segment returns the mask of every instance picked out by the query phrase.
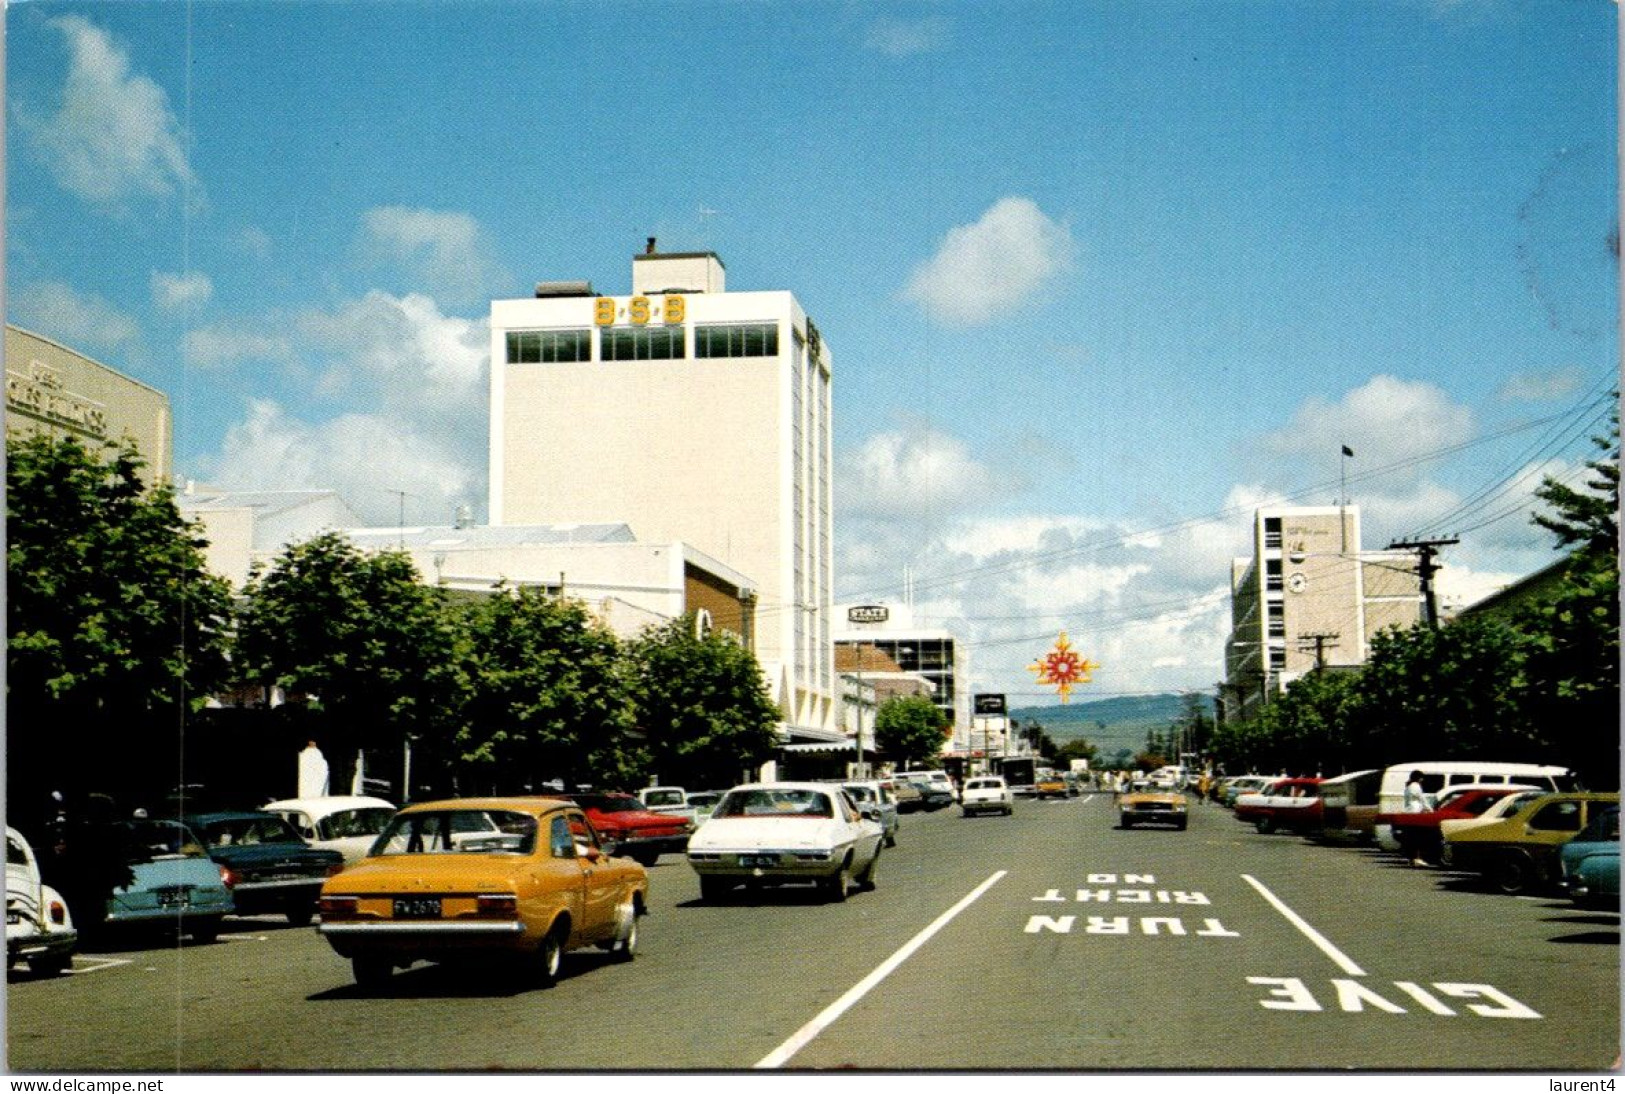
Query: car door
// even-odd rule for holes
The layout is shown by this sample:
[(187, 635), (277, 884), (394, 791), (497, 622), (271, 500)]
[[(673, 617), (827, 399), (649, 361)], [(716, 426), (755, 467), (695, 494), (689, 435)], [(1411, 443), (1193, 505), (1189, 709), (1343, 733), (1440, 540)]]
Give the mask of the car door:
[(615, 928), (615, 910), (619, 897), (621, 871), (601, 845), (593, 828), (584, 814), (573, 811), (567, 815), (572, 833), (578, 863), (582, 873), (582, 903), (578, 931), (584, 941), (602, 941), (612, 936)]
[(853, 846), (853, 869), (860, 874), (865, 866), (878, 855), (884, 832), (880, 824), (863, 818), (845, 793), (832, 794), (839, 817)]
[(1562, 799), (1544, 804), (1532, 812), (1525, 825), (1525, 833), (1521, 844), (1549, 865), (1555, 866), (1558, 847), (1576, 835), (1584, 826), (1586, 801), (1572, 799)]

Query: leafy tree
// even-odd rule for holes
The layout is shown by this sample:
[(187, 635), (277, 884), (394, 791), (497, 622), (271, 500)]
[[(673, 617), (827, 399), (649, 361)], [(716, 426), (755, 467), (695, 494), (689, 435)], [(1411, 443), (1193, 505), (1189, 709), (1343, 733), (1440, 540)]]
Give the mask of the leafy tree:
[(1318, 771), (1330, 775), (1350, 770), (1364, 752), (1364, 741), (1349, 732), (1357, 677), (1348, 673), (1316, 671), (1294, 680), (1279, 700), (1266, 707), (1260, 717), (1271, 740), (1269, 763), (1270, 768), (1310, 774)]
[(202, 539), (196, 527), (181, 517), (168, 486), (150, 487), (140, 479), (141, 457), (129, 444), (99, 456), (74, 440), (35, 436), (7, 442), (8, 780), (14, 812), (27, 810), (72, 767), (76, 783), (135, 790), (144, 777), (158, 778), (155, 758), (175, 755), (174, 737), (225, 677), (232, 615), (229, 584), (205, 571)]
[(347, 758), (359, 750), (397, 752), (409, 736), (423, 743), (414, 765), (425, 769), (433, 757), (443, 759), (448, 713), (457, 709), (462, 683), (457, 674), (455, 623), (441, 589), (424, 585), (405, 552), (366, 553), (337, 532), (330, 532), (288, 547), (268, 568), (252, 575), (245, 591), (238, 645), (239, 668), (245, 682), (284, 689), (292, 698), (306, 700), (312, 713), (312, 734), (330, 756)]
[(1098, 751), (1098, 746), (1082, 738), (1070, 740), (1059, 746), (1054, 753), (1054, 757), (1058, 766), (1066, 766), (1074, 759), (1080, 759), (1089, 761), (1091, 766), (1095, 766), (1095, 761)]
[(950, 730), (939, 708), (925, 695), (895, 696), (879, 706), (875, 720), (875, 739), (880, 750), (902, 767), (918, 762), (934, 760), (940, 754), (943, 742)]
[(458, 740), (459, 758), (477, 786), (504, 792), (519, 791), (556, 779), (570, 786), (586, 784), (602, 788), (622, 788), (639, 784), (647, 761), (633, 736), (633, 712), (618, 642), (608, 629), (593, 619), (581, 602), (557, 597), (537, 588), (521, 588), (489, 597), (469, 608), (462, 669), (468, 690)]
[(1603, 453), (1602, 457), (1587, 463), (1590, 474), (1583, 490), (1577, 490), (1550, 476), (1545, 477), (1534, 495), (1555, 511), (1531, 515), (1533, 523), (1554, 533), (1559, 550), (1577, 545), (1590, 559), (1617, 562), (1619, 551), (1619, 424), (1617, 409), (1613, 416), (1610, 436), (1592, 437), (1592, 445)]
[(696, 788), (733, 785), (742, 773), (757, 768), (775, 754), (779, 716), (755, 656), (730, 636), (715, 629), (698, 638), (692, 615), (647, 629), (627, 648), (632, 698), (653, 774), (662, 781)]

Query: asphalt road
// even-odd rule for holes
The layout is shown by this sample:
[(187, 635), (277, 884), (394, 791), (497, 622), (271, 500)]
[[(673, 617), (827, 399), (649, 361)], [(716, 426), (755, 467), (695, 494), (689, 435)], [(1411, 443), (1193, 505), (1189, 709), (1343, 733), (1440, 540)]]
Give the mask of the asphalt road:
[(512, 976), (423, 965), (398, 974), (385, 992), (364, 993), (313, 928), (292, 929), (269, 917), (230, 921), (220, 942), (79, 955), (72, 974), (48, 981), (14, 970), (8, 984), (8, 1061), (11, 1071), (420, 1071), (811, 1068), (1148, 1070), (1303, 1069), (1592, 1071), (1614, 1066), (1619, 1056), (1619, 919), (1552, 898), (1512, 899), (1359, 847), (1312, 845), (1292, 835), (1261, 836), (1215, 805), (1194, 808), (1189, 830), (1117, 829), (1109, 795), (1018, 804), (1015, 817), (960, 818), (957, 809), (905, 817), (899, 845), (882, 856), (877, 889), (828, 905), (809, 890), (779, 890), (718, 906), (700, 903), (694, 873), (675, 855), (651, 870), (652, 914), (642, 922), (638, 959), (623, 966), (591, 950), (569, 957), (559, 986), (544, 991)]

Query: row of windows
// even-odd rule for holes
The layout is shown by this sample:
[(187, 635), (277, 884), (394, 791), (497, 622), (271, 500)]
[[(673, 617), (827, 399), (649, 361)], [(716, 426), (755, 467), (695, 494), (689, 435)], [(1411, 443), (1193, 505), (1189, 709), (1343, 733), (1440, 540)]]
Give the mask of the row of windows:
[[(631, 328), (603, 328), (600, 332), (599, 360), (606, 361), (685, 359), (685, 333), (682, 327), (655, 328), (635, 327)], [(694, 328), (696, 358), (764, 357), (778, 355), (778, 328), (777, 324), (700, 325)], [(591, 360), (591, 330), (513, 331), (507, 334), (507, 364), (585, 362)]]

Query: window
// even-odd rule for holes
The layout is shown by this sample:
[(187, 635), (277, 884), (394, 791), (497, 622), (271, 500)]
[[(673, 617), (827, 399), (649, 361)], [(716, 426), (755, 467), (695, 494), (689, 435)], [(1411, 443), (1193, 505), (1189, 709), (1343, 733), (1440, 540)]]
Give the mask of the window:
[(508, 364), (529, 363), (551, 363), (589, 361), (591, 350), (590, 331), (583, 329), (552, 331), (511, 331), (507, 333), (507, 360)]
[(600, 336), (600, 359), (604, 361), (655, 360), (681, 359), (685, 357), (684, 332), (681, 327), (667, 328), (602, 328)]
[(1581, 804), (1576, 801), (1563, 801), (1550, 804), (1537, 811), (1528, 823), (1529, 830), (1578, 832), (1581, 827)]
[(741, 324), (737, 325), (708, 325), (695, 327), (695, 358), (754, 357), (778, 356), (778, 324)]

